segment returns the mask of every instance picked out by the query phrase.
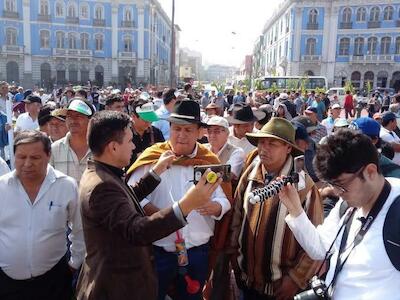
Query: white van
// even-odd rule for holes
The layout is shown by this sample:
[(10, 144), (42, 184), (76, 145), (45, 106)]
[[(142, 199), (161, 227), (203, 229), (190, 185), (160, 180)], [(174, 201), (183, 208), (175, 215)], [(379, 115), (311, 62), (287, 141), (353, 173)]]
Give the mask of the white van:
[(331, 101), (333, 100), (333, 96), (336, 95), (337, 95), (338, 99), (340, 105), (343, 106), (346, 93), (345, 92), (345, 88), (343, 87), (333, 87), (328, 90), (328, 96)]

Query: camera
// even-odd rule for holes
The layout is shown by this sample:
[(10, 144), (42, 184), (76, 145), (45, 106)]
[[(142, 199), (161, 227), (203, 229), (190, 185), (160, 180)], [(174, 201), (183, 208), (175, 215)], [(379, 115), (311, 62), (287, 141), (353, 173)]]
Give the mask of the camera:
[(328, 294), (328, 289), (324, 281), (316, 276), (314, 276), (310, 281), (310, 283), (311, 289), (305, 291), (298, 294), (294, 297), (294, 300), (310, 300), (327, 299), (331, 299), (331, 298)]

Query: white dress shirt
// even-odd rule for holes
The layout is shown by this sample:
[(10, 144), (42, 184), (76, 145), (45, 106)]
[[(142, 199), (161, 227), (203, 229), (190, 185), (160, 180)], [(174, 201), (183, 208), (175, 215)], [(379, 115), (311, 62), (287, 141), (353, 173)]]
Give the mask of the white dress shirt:
[[(237, 147), (241, 148), (244, 152), (246, 156), (253, 150), (256, 148), (255, 146), (250, 143), (246, 137), (244, 137), (240, 139), (234, 136), (233, 131), (233, 127), (230, 127), (229, 129), (230, 133), (228, 138), (228, 142)], [(254, 128), (253, 131), (253, 133), (257, 132), (258, 130)]]
[(0, 157), (0, 177), (5, 174), (9, 172), (10, 172), (10, 170), (6, 162)]
[[(390, 131), (382, 126), (381, 127), (380, 134), (380, 138), (384, 141), (388, 143), (395, 143), (400, 144), (400, 139), (395, 132), (391, 131)], [(392, 160), (395, 163), (399, 165), (400, 165), (400, 152), (395, 152), (394, 156)]]
[(75, 180), (48, 166), (47, 173), (34, 202), (32, 203), (17, 176), (15, 171), (8, 173), (0, 178), (0, 268), (10, 277), (16, 280), (24, 280), (44, 274), (57, 264), (67, 251), (66, 236), (67, 225), (72, 229), (71, 233), (68, 237), (72, 243), (70, 247), (71, 255), (69, 265), (77, 269), (84, 259), (85, 249), (80, 212), (78, 201), (78, 190)]
[[(173, 165), (161, 174), (161, 182), (156, 189), (141, 202), (142, 208), (150, 202), (160, 209), (170, 207), (174, 202), (179, 201), (193, 184), (194, 174), (194, 170), (193, 166), (181, 166)], [(202, 216), (197, 211), (193, 211), (186, 217), (188, 224), (180, 230), (185, 241), (186, 247), (189, 249), (193, 247), (202, 245), (208, 242), (214, 231), (215, 220), (220, 220), (227, 211), (231, 208), (230, 203), (226, 197), (221, 187), (218, 187), (211, 197), (211, 201), (216, 201), (221, 205), (222, 209), (220, 216), (216, 217), (212, 216)], [(153, 243), (155, 246), (163, 247), (166, 251), (175, 252), (175, 247), (176, 233), (173, 233), (168, 236)], [(152, 165), (146, 165), (134, 171), (128, 182), (129, 185), (132, 185), (140, 180), (147, 171), (149, 171)], [(197, 146), (192, 156), (194, 157), (197, 151)]]
[(34, 120), (32, 118), (27, 111), (26, 113), (22, 113), (22, 114), (18, 116), (17, 121), (16, 119), (15, 131), (24, 130), (36, 130), (39, 128), (38, 119)]
[[(370, 227), (363, 239), (351, 252), (341, 271), (338, 276), (335, 289), (333, 295), (333, 300), (349, 300), (360, 299), (365, 300), (388, 299), (400, 299), (400, 272), (395, 269), (390, 260), (386, 252), (382, 235), (385, 218), (389, 208), (393, 201), (400, 193), (400, 179), (392, 178), (387, 178), (392, 187), (389, 195), (379, 214)], [(345, 217), (340, 218), (340, 206), (343, 200), (340, 200), (332, 210), (322, 225), (320, 225), (316, 228), (309, 220), (304, 212), (299, 216), (294, 218), (289, 215), (286, 217), (286, 221), (299, 243), (305, 250), (311, 258), (321, 260), (323, 259), (344, 220)], [(349, 233), (345, 249), (342, 255), (343, 260), (348, 255), (355, 237), (361, 226), (361, 222), (357, 218), (362, 217), (361, 210), (356, 210)], [(332, 250), (334, 252), (330, 260), (330, 266), (326, 280), (327, 286), (332, 280), (338, 257), (338, 251), (343, 233), (343, 229), (336, 241)]]

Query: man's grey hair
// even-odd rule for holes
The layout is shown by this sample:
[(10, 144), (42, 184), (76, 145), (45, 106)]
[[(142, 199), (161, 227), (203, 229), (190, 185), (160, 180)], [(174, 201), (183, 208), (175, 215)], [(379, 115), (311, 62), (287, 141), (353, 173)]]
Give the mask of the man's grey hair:
[(43, 144), (43, 149), (47, 155), (51, 155), (51, 142), (48, 136), (42, 132), (35, 130), (24, 130), (16, 133), (16, 135), (14, 139), (14, 144), (13, 148), (15, 153), (19, 145), (29, 144), (33, 143), (40, 142)]

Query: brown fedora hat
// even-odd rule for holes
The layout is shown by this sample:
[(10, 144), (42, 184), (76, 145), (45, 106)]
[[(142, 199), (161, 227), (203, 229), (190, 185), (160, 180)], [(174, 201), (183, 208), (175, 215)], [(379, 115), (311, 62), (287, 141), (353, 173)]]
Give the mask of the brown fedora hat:
[(263, 126), (259, 132), (253, 133), (246, 133), (246, 136), (249, 142), (257, 147), (259, 138), (274, 138), (282, 141), (292, 146), (292, 155), (295, 156), (302, 155), (303, 151), (295, 145), (295, 129), (291, 123), (287, 119), (277, 117), (273, 117), (270, 121)]
[(251, 122), (255, 122), (264, 118), (266, 114), (262, 111), (257, 110), (255, 111), (248, 105), (246, 103), (246, 105), (234, 107), (232, 111), (232, 116), (228, 116), (227, 119), (230, 124), (243, 124)]

